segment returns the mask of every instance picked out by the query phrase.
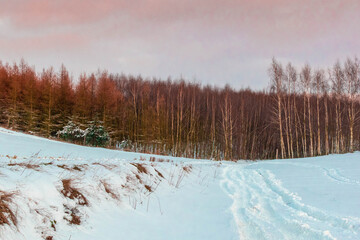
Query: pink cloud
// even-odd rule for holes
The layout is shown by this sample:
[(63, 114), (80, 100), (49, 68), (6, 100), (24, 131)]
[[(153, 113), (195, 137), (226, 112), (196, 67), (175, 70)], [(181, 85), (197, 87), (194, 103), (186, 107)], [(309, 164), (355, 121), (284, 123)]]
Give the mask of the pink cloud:
[(15, 52), (19, 53), (19, 54), (27, 52), (37, 52), (41, 51), (42, 52), (46, 51), (50, 49), (56, 49), (56, 46), (61, 46), (61, 50), (73, 50), (79, 48), (79, 46), (87, 45), (87, 41), (84, 37), (77, 34), (67, 33), (62, 33), (60, 34), (57, 33), (44, 36), (29, 36), (31, 37), (12, 39), (0, 38), (0, 49), (4, 49), (4, 52), (8, 51)]
[[(273, 56), (289, 59), (294, 59), (300, 62), (316, 60), (318, 62), (330, 61), (326, 58), (340, 57), (351, 54), (359, 54), (360, 47), (357, 41), (360, 37), (360, 29), (357, 25), (360, 21), (360, 0), (333, 0), (180, 0), (17, 0), (2, 2), (0, 10), (0, 52), (7, 52), (30, 53), (41, 51), (44, 57), (48, 51), (53, 54), (57, 51), (82, 60), (86, 70), (86, 65), (108, 67), (119, 71), (119, 59), (125, 69), (139, 73), (145, 68), (149, 74), (170, 74), (187, 73), (191, 77), (198, 73), (205, 78), (212, 77), (207, 74), (210, 68), (214, 76), (216, 71), (220, 77), (224, 69), (232, 76), (239, 76), (239, 66), (245, 66), (250, 61), (252, 65), (247, 69), (256, 69), (254, 64), (259, 63), (259, 71), (267, 72), (263, 67), (265, 62)], [(5, 24), (1, 24), (1, 19), (6, 19)]]
[(31, 27), (48, 26), (68, 24), (80, 24), (98, 20), (110, 14), (118, 9), (122, 4), (118, 1), (111, 1), (107, 0), (103, 1), (89, 0), (67, 1), (61, 0), (31, 0), (27, 1), (21, 0), (16, 0), (14, 1), (9, 1), (4, 5), (0, 11), (3, 15), (6, 15), (11, 18), (12, 22), (19, 27)]
[(76, 0), (72, 1), (64, 0), (13, 0), (2, 4), (1, 14), (9, 17), (16, 28), (31, 28), (54, 27), (68, 25), (72, 26), (96, 23), (112, 17), (114, 22), (109, 23), (115, 26), (132, 25), (142, 31), (143, 29), (162, 28), (174, 24), (182, 24), (187, 27), (194, 28), (198, 31), (206, 33), (229, 32), (235, 35), (244, 35), (248, 38), (266, 38), (270, 41), (277, 41), (299, 39), (305, 40), (308, 38), (321, 36), (335, 30), (345, 31), (344, 22), (349, 25), (348, 28), (356, 27), (356, 23), (360, 21), (360, 2), (356, 0), (339, 1), (335, 0), (297, 0), (293, 1), (283, 0), (242, 0), (238, 1), (230, 0), (219, 1), (215, 0), (137, 0), (133, 1), (123, 0)]

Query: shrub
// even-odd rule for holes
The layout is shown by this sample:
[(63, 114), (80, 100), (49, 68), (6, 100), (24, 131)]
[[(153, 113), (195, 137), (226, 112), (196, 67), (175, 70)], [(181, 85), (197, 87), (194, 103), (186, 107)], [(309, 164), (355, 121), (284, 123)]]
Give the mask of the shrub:
[(94, 122), (91, 122), (90, 126), (85, 130), (86, 132), (86, 143), (93, 146), (106, 146), (110, 139), (108, 132), (104, 129), (104, 127), (100, 125), (98, 125)]
[(59, 137), (67, 141), (75, 142), (79, 142), (83, 141), (83, 140), (86, 135), (86, 129), (85, 131), (79, 128), (76, 124), (71, 121), (69, 121), (67, 125), (63, 127), (63, 129), (57, 132), (58, 137)]
[(76, 142), (81, 143), (86, 143), (87, 145), (96, 146), (106, 146), (110, 139), (108, 132), (106, 131), (102, 125), (99, 125), (94, 122), (90, 122), (89, 127), (84, 130), (80, 129), (81, 128), (71, 121), (69, 121), (67, 125), (63, 127), (63, 129), (57, 132), (57, 136), (61, 138), (66, 141)]

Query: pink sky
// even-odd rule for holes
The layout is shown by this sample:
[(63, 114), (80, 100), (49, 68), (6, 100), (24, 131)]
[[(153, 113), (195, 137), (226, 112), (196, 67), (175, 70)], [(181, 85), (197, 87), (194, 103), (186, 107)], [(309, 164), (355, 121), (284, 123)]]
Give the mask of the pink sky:
[(107, 69), (111, 72), (128, 73), (165, 78), (182, 76), (189, 80), (196, 80), (204, 84), (215, 84), (221, 86), (227, 83), (236, 88), (249, 86), (257, 90), (268, 86), (267, 69), (273, 56), (284, 62), (291, 61), (298, 66), (306, 62), (316, 67), (331, 66), (336, 60), (360, 55), (360, 0), (354, 0), (223, 0), (147, 0), (71, 0), (0, 0), (0, 60), (10, 62), (19, 61), (22, 57), (39, 71), (44, 67), (52, 65), (57, 69), (63, 62), (75, 76), (84, 71), (95, 71), (99, 68)]

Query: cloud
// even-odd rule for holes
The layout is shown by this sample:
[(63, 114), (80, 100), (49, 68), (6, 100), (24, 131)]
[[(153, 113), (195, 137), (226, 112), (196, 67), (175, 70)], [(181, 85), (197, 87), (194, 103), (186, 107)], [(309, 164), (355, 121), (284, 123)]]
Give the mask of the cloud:
[(16, 27), (23, 28), (31, 28), (64, 25), (82, 24), (101, 19), (117, 10), (120, 5), (118, 1), (110, 1), (80, 0), (74, 1), (54, 0), (50, 1), (46, 0), (15, 0), (13, 1), (7, 1), (1, 5), (3, 6), (0, 14), (9, 16)]
[[(66, 63), (70, 69), (75, 66), (74, 72), (97, 66), (113, 71), (166, 77), (170, 75), (182, 75), (191, 79), (195, 76), (201, 81), (223, 85), (227, 82), (239, 86), (253, 86), (257, 88), (267, 82), (266, 69), (265, 64), (274, 56), (284, 59), (291, 59), (296, 62), (306, 62), (323, 65), (345, 56), (359, 54), (360, 47), (357, 41), (360, 37), (360, 29), (357, 25), (360, 20), (360, 2), (356, 0), (339, 1), (335, 0), (237, 0), (184, 0), (180, 1), (170, 0), (72, 0), (16, 0), (10, 1), (0, 0), (0, 50), (6, 60), (28, 56), (28, 61), (36, 60), (35, 64), (42, 64), (58, 53), (66, 57)], [(45, 59), (39, 60), (39, 54)]]

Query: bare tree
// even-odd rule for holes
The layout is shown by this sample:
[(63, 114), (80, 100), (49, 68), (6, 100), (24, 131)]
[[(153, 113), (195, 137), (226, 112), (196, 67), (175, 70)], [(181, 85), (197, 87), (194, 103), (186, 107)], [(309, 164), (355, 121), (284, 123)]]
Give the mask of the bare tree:
[(234, 159), (233, 158), (233, 132), (234, 124), (232, 114), (232, 105), (230, 95), (230, 90), (229, 88), (225, 88), (225, 92), (224, 101), (223, 107), (221, 108), (222, 118), (222, 126), (223, 130), (225, 147), (224, 148), (224, 158), (228, 160)]
[(353, 61), (349, 58), (348, 58), (345, 63), (344, 70), (345, 74), (345, 92), (349, 101), (348, 108), (349, 129), (350, 135), (349, 151), (352, 152), (354, 148), (353, 143), (353, 138), (354, 126), (355, 120), (357, 116), (357, 112), (355, 112), (355, 108), (354, 106), (356, 97), (359, 91), (359, 71), (360, 67), (358, 59), (356, 57)]
[(211, 145), (212, 145), (211, 152), (211, 158), (213, 158), (213, 160), (216, 156), (216, 109), (215, 98), (213, 94), (211, 102), (211, 125), (210, 129)]
[(290, 152), (289, 156), (294, 157), (293, 140), (293, 131), (292, 133), (293, 128), (292, 127), (294, 122), (295, 128), (296, 146), (296, 150), (299, 154), (298, 135), (297, 128), (296, 113), (297, 115), (295, 97), (296, 97), (296, 93), (297, 75), (296, 70), (292, 65), (291, 63), (288, 63), (286, 70), (287, 88), (288, 86), (287, 92), (288, 96), (287, 109), (288, 115), (287, 117), (288, 133), (290, 141), (288, 144), (289, 146)]
[(342, 122), (341, 120), (342, 116), (341, 103), (341, 99), (343, 95), (344, 89), (344, 73), (343, 69), (342, 69), (339, 61), (338, 61), (334, 64), (331, 75), (332, 88), (332, 92), (334, 97), (336, 101), (335, 112), (336, 110), (336, 118), (335, 116), (336, 124), (336, 136), (335, 143), (336, 153), (340, 153), (340, 145), (344, 145), (342, 143)]
[(175, 154), (178, 156), (182, 147), (182, 138), (183, 120), (183, 116), (184, 98), (184, 82), (182, 81), (179, 87), (177, 99), (177, 138), (175, 150)]
[[(311, 106), (310, 102), (311, 92), (311, 81), (312, 83), (311, 69), (310, 65), (306, 64), (303, 68), (300, 75), (300, 78), (302, 85), (304, 93), (304, 136), (305, 140), (304, 141), (306, 146), (306, 126), (305, 122), (306, 116), (305, 111), (306, 113), (305, 103), (305, 99), (307, 100), (308, 124), (309, 132), (310, 150), (310, 154), (311, 158), (314, 154), (313, 141), (313, 136), (311, 120)], [(305, 151), (306, 153), (306, 148)]]
[(317, 121), (317, 155), (321, 155), (321, 140), (320, 121), (320, 103), (319, 103), (322, 92), (322, 87), (324, 83), (325, 76), (324, 75), (324, 71), (322, 70), (316, 70), (313, 77), (313, 82), (312, 84), (315, 91), (316, 97), (316, 101)]
[(282, 97), (284, 90), (284, 72), (281, 64), (277, 62), (275, 58), (274, 59), (273, 57), (271, 66), (269, 70), (270, 79), (271, 83), (271, 87), (272, 91), (276, 94), (277, 106), (277, 107), (274, 112), (277, 117), (277, 122), (279, 129), (280, 137), (281, 157), (284, 158), (285, 156), (285, 148), (283, 136), (282, 117)]
[(321, 90), (324, 98), (324, 102), (325, 120), (324, 118), (325, 124), (325, 135), (325, 154), (329, 154), (330, 153), (329, 144), (329, 119), (328, 106), (328, 102), (329, 84), (328, 79), (330, 79), (324, 76), (323, 83), (322, 81)]

